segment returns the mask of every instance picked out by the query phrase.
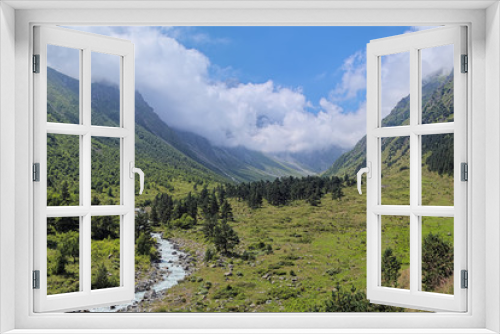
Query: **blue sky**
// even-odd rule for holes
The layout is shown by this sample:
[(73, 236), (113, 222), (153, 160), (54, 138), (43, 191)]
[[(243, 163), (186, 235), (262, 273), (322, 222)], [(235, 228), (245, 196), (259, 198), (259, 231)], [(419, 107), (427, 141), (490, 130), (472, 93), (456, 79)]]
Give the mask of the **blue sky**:
[[(356, 52), (364, 50), (367, 43), (371, 40), (405, 33), (411, 27), (321, 27), (182, 27), (176, 38), (186, 47), (196, 49), (204, 53), (214, 65), (213, 75), (222, 79), (236, 79), (243, 83), (272, 81), (278, 85), (293, 88), (301, 87), (305, 96), (316, 106), (321, 98), (327, 96), (341, 81), (343, 73), (341, 69), (345, 59)], [(363, 95), (357, 99), (342, 102), (349, 109), (354, 109)]]
[[(250, 149), (269, 153), (314, 151), (336, 147), (350, 150), (366, 133), (366, 44), (371, 40), (423, 29), (412, 27), (139, 27), (87, 27), (72, 28), (133, 41), (135, 46), (136, 88), (159, 116), (171, 127), (196, 133), (208, 139), (215, 145), (232, 147), (243, 146)], [(382, 83), (383, 116), (387, 115), (395, 104), (409, 93), (409, 74), (404, 74), (407, 62), (401, 53), (383, 60)], [(116, 81), (117, 76), (110, 73), (112, 67), (105, 57), (92, 57), (92, 80)], [(54, 54), (52, 66), (66, 74), (77, 76), (79, 64), (72, 64), (62, 52), (59, 57)], [(429, 73), (450, 61), (440, 52), (428, 52), (426, 60)]]

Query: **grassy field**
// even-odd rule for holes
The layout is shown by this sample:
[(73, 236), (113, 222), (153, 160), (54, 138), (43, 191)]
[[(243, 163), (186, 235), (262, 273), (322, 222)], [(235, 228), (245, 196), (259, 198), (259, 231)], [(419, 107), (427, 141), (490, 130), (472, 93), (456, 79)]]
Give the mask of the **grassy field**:
[[(366, 284), (366, 196), (358, 194), (355, 187), (349, 187), (344, 190), (346, 196), (340, 201), (324, 196), (319, 206), (311, 206), (303, 201), (297, 201), (288, 206), (276, 207), (264, 203), (263, 208), (251, 209), (244, 203), (231, 199), (235, 221), (230, 224), (238, 234), (241, 241), (235, 253), (241, 254), (245, 251), (256, 257), (250, 260), (239, 257), (230, 258), (218, 255), (209, 262), (199, 256), (212, 246), (206, 242), (200, 229), (164, 231), (173, 237), (187, 241), (186, 250), (194, 255), (198, 254), (197, 271), (180, 284), (170, 289), (164, 300), (153, 303), (151, 310), (157, 312), (306, 312), (330, 299), (337, 282), (346, 290), (350, 291), (352, 287), (364, 292)], [(383, 249), (391, 247), (402, 262), (401, 275), (398, 280), (398, 288), (409, 288), (409, 217), (385, 216), (383, 220)], [(443, 236), (448, 241), (453, 241), (453, 220), (448, 218), (432, 218), (424, 218), (423, 236), (431, 232)], [(446, 282), (436, 292), (450, 292), (450, 282)], [(444, 186), (447, 178), (440, 178), (436, 180)]]
[[(269, 205), (265, 200), (261, 208), (251, 209), (246, 202), (229, 199), (234, 215), (234, 221), (228, 222), (238, 234), (240, 243), (234, 251), (235, 256), (229, 257), (218, 253), (210, 260), (203, 258), (208, 248), (215, 251), (213, 244), (206, 241), (202, 231), (203, 219), (199, 218), (198, 225), (188, 230), (159, 227), (168, 236), (182, 241), (184, 251), (194, 254), (196, 271), (178, 285), (170, 289), (163, 300), (157, 300), (150, 307), (151, 312), (306, 312), (330, 299), (337, 283), (348, 292), (353, 286), (358, 291), (365, 291), (366, 283), (366, 196), (358, 194), (355, 186), (343, 188), (345, 196), (340, 200), (332, 200), (330, 193), (323, 196), (318, 206), (312, 206), (302, 200), (280, 207)], [(401, 263), (400, 277), (397, 284), (399, 288), (409, 288), (409, 217), (383, 216), (382, 221), (382, 252), (390, 246)], [(103, 263), (107, 268), (110, 281), (115, 285), (119, 269), (119, 241), (108, 238), (92, 242), (93, 276), (95, 281), (99, 263)], [(78, 291), (78, 260), (74, 264), (71, 257), (65, 267), (66, 274), (58, 274), (49, 269), (49, 293)], [(383, 179), (385, 199), (391, 202), (401, 198), (406, 190), (400, 186), (402, 179), (409, 177), (408, 170), (401, 168), (406, 160), (400, 157)], [(437, 234), (448, 242), (453, 243), (453, 218), (424, 217), (421, 235)], [(431, 180), (428, 184), (433, 199), (443, 198), (453, 180), (448, 176), (440, 176), (425, 169), (422, 173)], [(172, 195), (176, 198), (182, 198), (189, 192), (198, 193), (203, 187), (189, 182), (173, 182)], [(136, 255), (136, 279), (146, 278), (151, 268), (149, 257)], [(453, 293), (452, 276), (436, 288), (436, 292)], [(55, 268), (57, 249), (48, 247), (49, 268)], [(162, 189), (151, 185), (145, 190), (147, 198), (152, 198)], [(50, 236), (57, 243), (65, 237), (64, 232)], [(366, 190), (363, 181), (363, 195)], [(441, 203), (447, 203), (445, 197)]]

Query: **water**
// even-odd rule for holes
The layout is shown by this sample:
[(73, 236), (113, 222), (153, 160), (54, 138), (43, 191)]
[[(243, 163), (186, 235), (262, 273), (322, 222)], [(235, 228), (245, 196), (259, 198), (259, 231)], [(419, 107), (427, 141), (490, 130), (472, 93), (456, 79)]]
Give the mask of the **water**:
[[(168, 274), (162, 274), (162, 279), (153, 285), (151, 289), (158, 293), (162, 292), (178, 284), (178, 282), (185, 278), (186, 274), (185, 270), (181, 266), (178, 262), (180, 255), (184, 255), (186, 254), (178, 250), (174, 249), (173, 244), (166, 239), (162, 239), (160, 233), (152, 233), (151, 236), (154, 237), (159, 245), (158, 249), (161, 255), (158, 272), (159, 274), (162, 269), (168, 270)], [(144, 297), (146, 290), (141, 292), (136, 292), (134, 300), (129, 303), (115, 306), (113, 307), (102, 307), (91, 309), (90, 312), (116, 312), (120, 310), (124, 310), (129, 306), (138, 304)]]

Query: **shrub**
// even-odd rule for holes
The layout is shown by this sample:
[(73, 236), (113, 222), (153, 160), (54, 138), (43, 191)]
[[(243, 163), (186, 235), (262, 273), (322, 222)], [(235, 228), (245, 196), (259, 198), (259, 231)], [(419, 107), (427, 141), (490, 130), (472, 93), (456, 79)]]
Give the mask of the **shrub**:
[(339, 268), (332, 268), (327, 270), (326, 269), (326, 274), (331, 275), (329, 276), (333, 276), (341, 273), (343, 271)]
[(276, 299), (284, 300), (297, 297), (298, 293), (295, 289), (286, 287), (276, 287), (272, 289), (271, 290), (268, 295), (273, 298), (278, 298)]
[(385, 249), (382, 259), (382, 282), (385, 283), (384, 286), (391, 286), (398, 287), (398, 279), (400, 276), (399, 270), (401, 269), (401, 261), (393, 253), (393, 249), (389, 247)]
[(214, 299), (225, 299), (234, 298), (240, 295), (241, 291), (240, 289), (236, 287), (232, 287), (231, 285), (227, 285), (226, 287), (221, 288), (214, 293), (213, 298)]
[(423, 274), (422, 283), (428, 292), (429, 291), (433, 290), (442, 284), (445, 280), (453, 274), (453, 248), (451, 244), (443, 240), (439, 235), (430, 233), (424, 238), (422, 249), (422, 270)]
[(108, 270), (104, 264), (100, 264), (98, 268), (96, 277), (95, 278), (92, 282), (92, 289), (101, 289), (111, 287), (113, 287), (113, 284), (109, 281), (108, 276)]
[(338, 282), (336, 287), (332, 292), (331, 299), (326, 300), (323, 304), (312, 307), (309, 311), (312, 312), (401, 312), (405, 309), (395, 307), (369, 303), (371, 302), (366, 299), (366, 294), (357, 290), (353, 285), (349, 291), (345, 291)]
[(205, 253), (204, 260), (205, 262), (209, 262), (214, 259), (214, 257), (216, 253), (212, 248), (207, 248), (206, 252)]

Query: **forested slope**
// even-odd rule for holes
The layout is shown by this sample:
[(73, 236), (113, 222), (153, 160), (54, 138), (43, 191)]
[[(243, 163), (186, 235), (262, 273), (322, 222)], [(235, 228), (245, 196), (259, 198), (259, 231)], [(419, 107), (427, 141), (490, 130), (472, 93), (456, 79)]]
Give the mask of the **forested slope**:
[[(423, 84), (422, 89), (422, 120), (423, 124), (453, 121), (453, 72), (447, 76), (439, 75), (430, 76)], [(427, 166), (430, 171), (434, 171), (440, 173), (452, 174), (453, 168), (453, 135), (437, 135), (435, 136), (424, 136), (422, 142), (423, 161)], [(366, 163), (366, 136), (364, 136), (355, 146), (352, 150), (341, 155), (335, 162), (323, 175), (328, 176), (349, 174), (347, 175), (354, 176), (360, 168), (365, 167)], [(399, 101), (390, 114), (382, 120), (382, 126), (395, 126), (408, 125), (409, 121), (410, 105), (409, 107), (410, 95)], [(399, 139), (397, 138), (388, 139), (384, 140), (384, 145), (391, 146)], [(408, 149), (409, 141), (403, 144), (402, 150)]]

